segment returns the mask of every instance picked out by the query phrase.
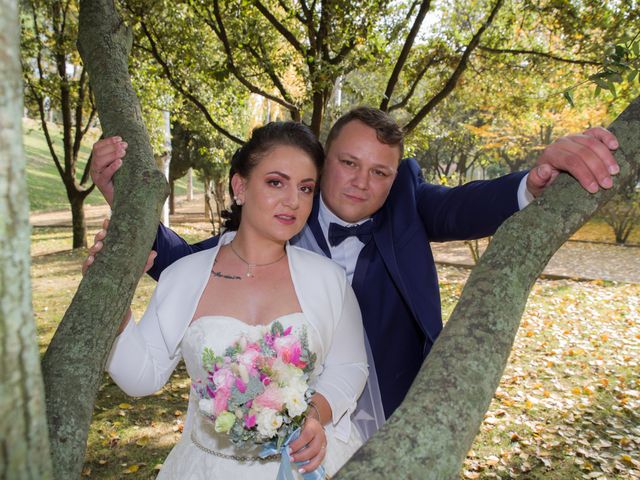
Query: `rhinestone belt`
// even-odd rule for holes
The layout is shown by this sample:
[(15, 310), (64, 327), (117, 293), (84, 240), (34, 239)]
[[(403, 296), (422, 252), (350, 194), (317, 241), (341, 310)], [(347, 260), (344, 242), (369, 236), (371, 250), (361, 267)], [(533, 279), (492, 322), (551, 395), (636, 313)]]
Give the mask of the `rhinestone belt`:
[(250, 456), (232, 455), (226, 454), (212, 450), (202, 445), (197, 439), (195, 435), (195, 431), (192, 429), (190, 437), (194, 445), (206, 453), (217, 456), (221, 458), (242, 462), (255, 461), (261, 461), (265, 462), (267, 461), (279, 459), (281, 455), (279, 454), (270, 455), (265, 457), (255, 456)]

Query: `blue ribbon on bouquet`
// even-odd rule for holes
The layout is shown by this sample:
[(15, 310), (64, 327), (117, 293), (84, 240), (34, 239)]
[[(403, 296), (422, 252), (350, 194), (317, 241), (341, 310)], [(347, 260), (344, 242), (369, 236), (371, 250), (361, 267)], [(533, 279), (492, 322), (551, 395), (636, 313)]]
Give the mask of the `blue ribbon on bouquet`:
[[(278, 451), (275, 441), (269, 443), (264, 445), (259, 455), (262, 459), (272, 455), (280, 454), (281, 457), (279, 469), (276, 480), (295, 480), (292, 471), (292, 463), (291, 457), (288, 452), (288, 447), (291, 442), (298, 438), (301, 429), (299, 428), (292, 432)], [(325, 468), (321, 465), (313, 471), (302, 474), (303, 480), (321, 480), (325, 478)], [(299, 465), (304, 465), (310, 462), (306, 461), (304, 462), (292, 462)]]

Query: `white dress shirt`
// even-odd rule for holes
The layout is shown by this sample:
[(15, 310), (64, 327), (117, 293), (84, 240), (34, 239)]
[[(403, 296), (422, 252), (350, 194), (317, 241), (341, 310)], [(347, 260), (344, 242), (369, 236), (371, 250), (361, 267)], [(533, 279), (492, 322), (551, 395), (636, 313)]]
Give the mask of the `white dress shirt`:
[(328, 240), (329, 224), (334, 223), (344, 226), (356, 226), (368, 221), (370, 217), (364, 219), (357, 223), (349, 223), (344, 221), (331, 212), (324, 202), (321, 194), (320, 196), (318, 220), (330, 250), (332, 260), (345, 269), (349, 283), (352, 283), (357, 261), (360, 253), (365, 244), (359, 240), (357, 236), (351, 236), (342, 241), (338, 246), (331, 246)]

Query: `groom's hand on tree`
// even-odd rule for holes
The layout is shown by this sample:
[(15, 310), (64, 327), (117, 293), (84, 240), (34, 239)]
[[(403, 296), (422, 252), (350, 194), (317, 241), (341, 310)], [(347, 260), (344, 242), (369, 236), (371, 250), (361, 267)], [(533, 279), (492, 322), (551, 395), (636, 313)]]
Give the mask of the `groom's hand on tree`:
[(92, 180), (102, 194), (109, 205), (113, 207), (113, 194), (114, 190), (113, 183), (113, 176), (122, 164), (122, 160), (126, 153), (127, 143), (123, 141), (121, 137), (108, 137), (95, 143), (92, 150), (90, 173)]
[[(104, 218), (103, 225), (101, 230), (97, 232), (94, 238), (94, 244), (89, 248), (87, 257), (82, 266), (82, 274), (84, 275), (89, 267), (95, 260), (96, 255), (98, 254), (103, 247), (103, 242), (106, 236), (109, 223), (109, 218)], [(147, 259), (143, 272), (146, 273), (153, 265), (157, 252), (152, 250)]]
[(601, 188), (610, 189), (613, 184), (611, 176), (619, 173), (619, 167), (611, 151), (619, 147), (616, 137), (609, 131), (600, 127), (587, 129), (583, 134), (568, 135), (557, 140), (543, 151), (527, 178), (527, 188), (534, 197), (538, 196), (553, 182), (560, 172), (566, 172), (570, 174), (590, 193), (595, 193)]

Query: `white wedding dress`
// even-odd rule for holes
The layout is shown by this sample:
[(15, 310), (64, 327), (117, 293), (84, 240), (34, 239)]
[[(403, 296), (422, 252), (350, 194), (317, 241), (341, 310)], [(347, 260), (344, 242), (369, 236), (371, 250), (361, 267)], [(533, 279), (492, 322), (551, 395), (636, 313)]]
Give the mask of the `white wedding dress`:
[[(240, 461), (228, 457), (256, 457), (261, 449), (240, 449), (231, 444), (225, 434), (215, 433), (212, 423), (198, 412), (198, 395), (192, 389), (182, 438), (170, 453), (161, 469), (157, 479), (162, 480), (208, 480), (212, 479), (255, 480), (264, 479), (272, 480), (276, 478), (280, 463), (279, 459), (265, 461), (253, 459)], [(209, 347), (218, 355), (238, 339), (241, 334), (246, 334), (257, 327), (249, 325), (235, 318), (223, 316), (206, 316), (198, 319), (189, 326), (182, 340), (181, 349), (187, 370), (192, 380), (203, 379), (207, 376), (201, 364), (201, 358), (204, 347)], [(332, 475), (352, 456), (362, 443), (356, 429), (352, 428), (348, 442), (343, 442), (335, 437), (332, 425), (326, 426), (327, 450), (323, 464), (328, 475)], [(303, 313), (293, 313), (276, 319), (286, 328), (292, 325), (294, 333), (299, 335), (302, 329), (306, 327), (310, 350), (318, 352), (320, 341), (315, 329), (310, 327)], [(295, 478), (301, 478), (298, 473), (293, 471)], [(316, 378), (312, 375), (311, 382), (312, 387)], [(294, 469), (299, 467), (293, 463)]]

